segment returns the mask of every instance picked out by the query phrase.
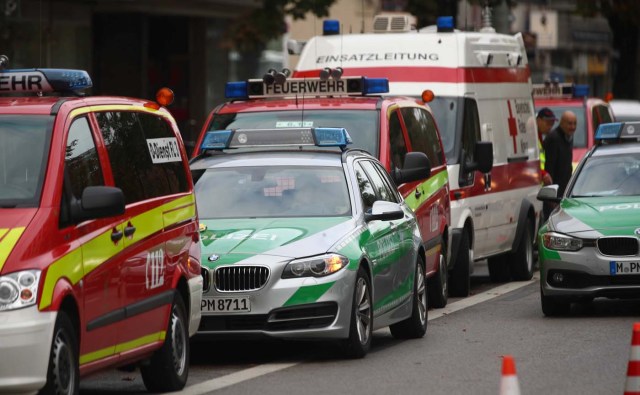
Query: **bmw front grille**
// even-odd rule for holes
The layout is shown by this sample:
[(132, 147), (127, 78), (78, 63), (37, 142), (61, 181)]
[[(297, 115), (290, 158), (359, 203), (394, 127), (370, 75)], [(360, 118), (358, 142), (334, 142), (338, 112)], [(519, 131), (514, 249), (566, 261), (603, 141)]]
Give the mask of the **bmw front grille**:
[(266, 284), (270, 273), (269, 268), (261, 266), (225, 266), (216, 268), (214, 285), (217, 291), (222, 292), (242, 292), (258, 290)]
[(634, 237), (604, 237), (597, 240), (597, 248), (603, 255), (614, 256), (633, 256), (638, 255), (639, 247), (638, 239)]

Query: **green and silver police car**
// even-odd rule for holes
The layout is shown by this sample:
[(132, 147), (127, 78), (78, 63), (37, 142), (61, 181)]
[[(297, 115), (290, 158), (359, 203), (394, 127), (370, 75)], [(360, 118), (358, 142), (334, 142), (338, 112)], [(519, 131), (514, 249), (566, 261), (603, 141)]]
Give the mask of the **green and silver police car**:
[(390, 176), (376, 158), (361, 150), (345, 149), (351, 138), (344, 128), (280, 128), (271, 130), (245, 129), (208, 132), (202, 143), (202, 153), (191, 161), (200, 223), (204, 285), (201, 322), (196, 338), (233, 336), (311, 339), (336, 339), (347, 357), (363, 357), (370, 347), (373, 330), (390, 325), (392, 335), (402, 338), (418, 338), (424, 336), (427, 326), (427, 297), (425, 277), (425, 252), (415, 215), (397, 191), (396, 184), (428, 178), (431, 165), (426, 155), (418, 152), (406, 155), (404, 167)]
[(538, 234), (541, 297), (542, 311), (547, 316), (569, 314), (572, 302), (590, 301), (597, 297), (620, 298), (640, 298), (640, 141), (640, 122), (625, 123), (612, 123), (600, 125), (596, 133), (598, 144), (589, 151), (576, 170), (563, 197), (557, 197), (557, 186), (542, 187), (538, 195), (539, 200), (558, 205)]

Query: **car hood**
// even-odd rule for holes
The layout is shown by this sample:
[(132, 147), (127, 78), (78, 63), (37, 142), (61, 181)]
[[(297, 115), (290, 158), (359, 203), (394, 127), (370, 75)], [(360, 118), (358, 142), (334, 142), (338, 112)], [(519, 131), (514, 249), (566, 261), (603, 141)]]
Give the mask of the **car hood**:
[(560, 209), (550, 216), (549, 221), (551, 230), (583, 238), (596, 238), (604, 236), (623, 235), (636, 234), (640, 233), (640, 198), (636, 196), (626, 196), (622, 197), (592, 197), (563, 199), (560, 205)]
[(218, 266), (224, 264), (232, 264), (256, 255), (279, 257), (287, 259), (310, 256), (324, 253), (338, 241), (355, 228), (355, 220), (349, 217), (336, 217), (322, 218), (314, 217), (312, 218), (277, 218), (200, 220), (200, 231), (202, 251), (202, 264), (209, 266)]

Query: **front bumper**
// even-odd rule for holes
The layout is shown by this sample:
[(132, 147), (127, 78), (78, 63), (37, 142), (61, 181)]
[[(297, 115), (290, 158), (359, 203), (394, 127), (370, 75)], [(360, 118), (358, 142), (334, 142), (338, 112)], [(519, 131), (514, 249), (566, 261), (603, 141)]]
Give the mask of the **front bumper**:
[(18, 394), (23, 393), (34, 393), (42, 387), (46, 381), (49, 358), (53, 333), (57, 316), (57, 312), (40, 312), (35, 305), (27, 308), (0, 312), (0, 393)]
[(201, 320), (201, 312), (200, 308), (202, 299), (203, 287), (203, 278), (200, 276), (196, 276), (188, 280), (189, 291), (190, 293), (190, 305), (189, 312), (190, 310), (189, 327), (189, 336), (193, 336), (196, 332)]
[[(595, 247), (586, 247), (574, 252), (548, 250), (539, 242), (539, 253), (541, 290), (545, 296), (557, 297), (569, 300), (578, 300), (591, 299), (597, 297), (620, 298), (635, 298), (640, 297), (640, 274), (611, 274), (611, 262), (640, 262), (640, 257), (613, 257), (600, 254)], [(562, 281), (558, 281), (561, 276)]]
[(241, 296), (248, 296), (251, 304), (251, 311), (240, 313), (212, 313), (202, 310), (202, 317), (196, 338), (201, 338), (213, 335), (217, 338), (222, 337), (240, 337), (259, 338), (263, 337), (307, 339), (320, 338), (348, 338), (356, 272), (348, 269), (343, 270), (323, 278), (307, 278), (284, 279), (274, 276), (259, 290), (247, 292), (218, 292), (213, 285), (203, 296), (203, 306), (209, 297), (231, 298)]

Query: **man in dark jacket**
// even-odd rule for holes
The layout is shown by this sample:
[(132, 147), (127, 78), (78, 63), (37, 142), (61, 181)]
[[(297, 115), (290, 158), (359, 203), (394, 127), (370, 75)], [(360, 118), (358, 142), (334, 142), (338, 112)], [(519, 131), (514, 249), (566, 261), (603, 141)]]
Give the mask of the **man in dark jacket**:
[[(543, 145), (546, 157), (545, 169), (551, 177), (554, 183), (558, 185), (558, 197), (563, 195), (573, 171), (572, 162), (573, 136), (576, 130), (577, 124), (577, 117), (572, 111), (565, 111), (562, 115), (558, 126), (550, 132), (544, 140)], [(552, 208), (545, 207), (545, 211), (550, 212)]]

